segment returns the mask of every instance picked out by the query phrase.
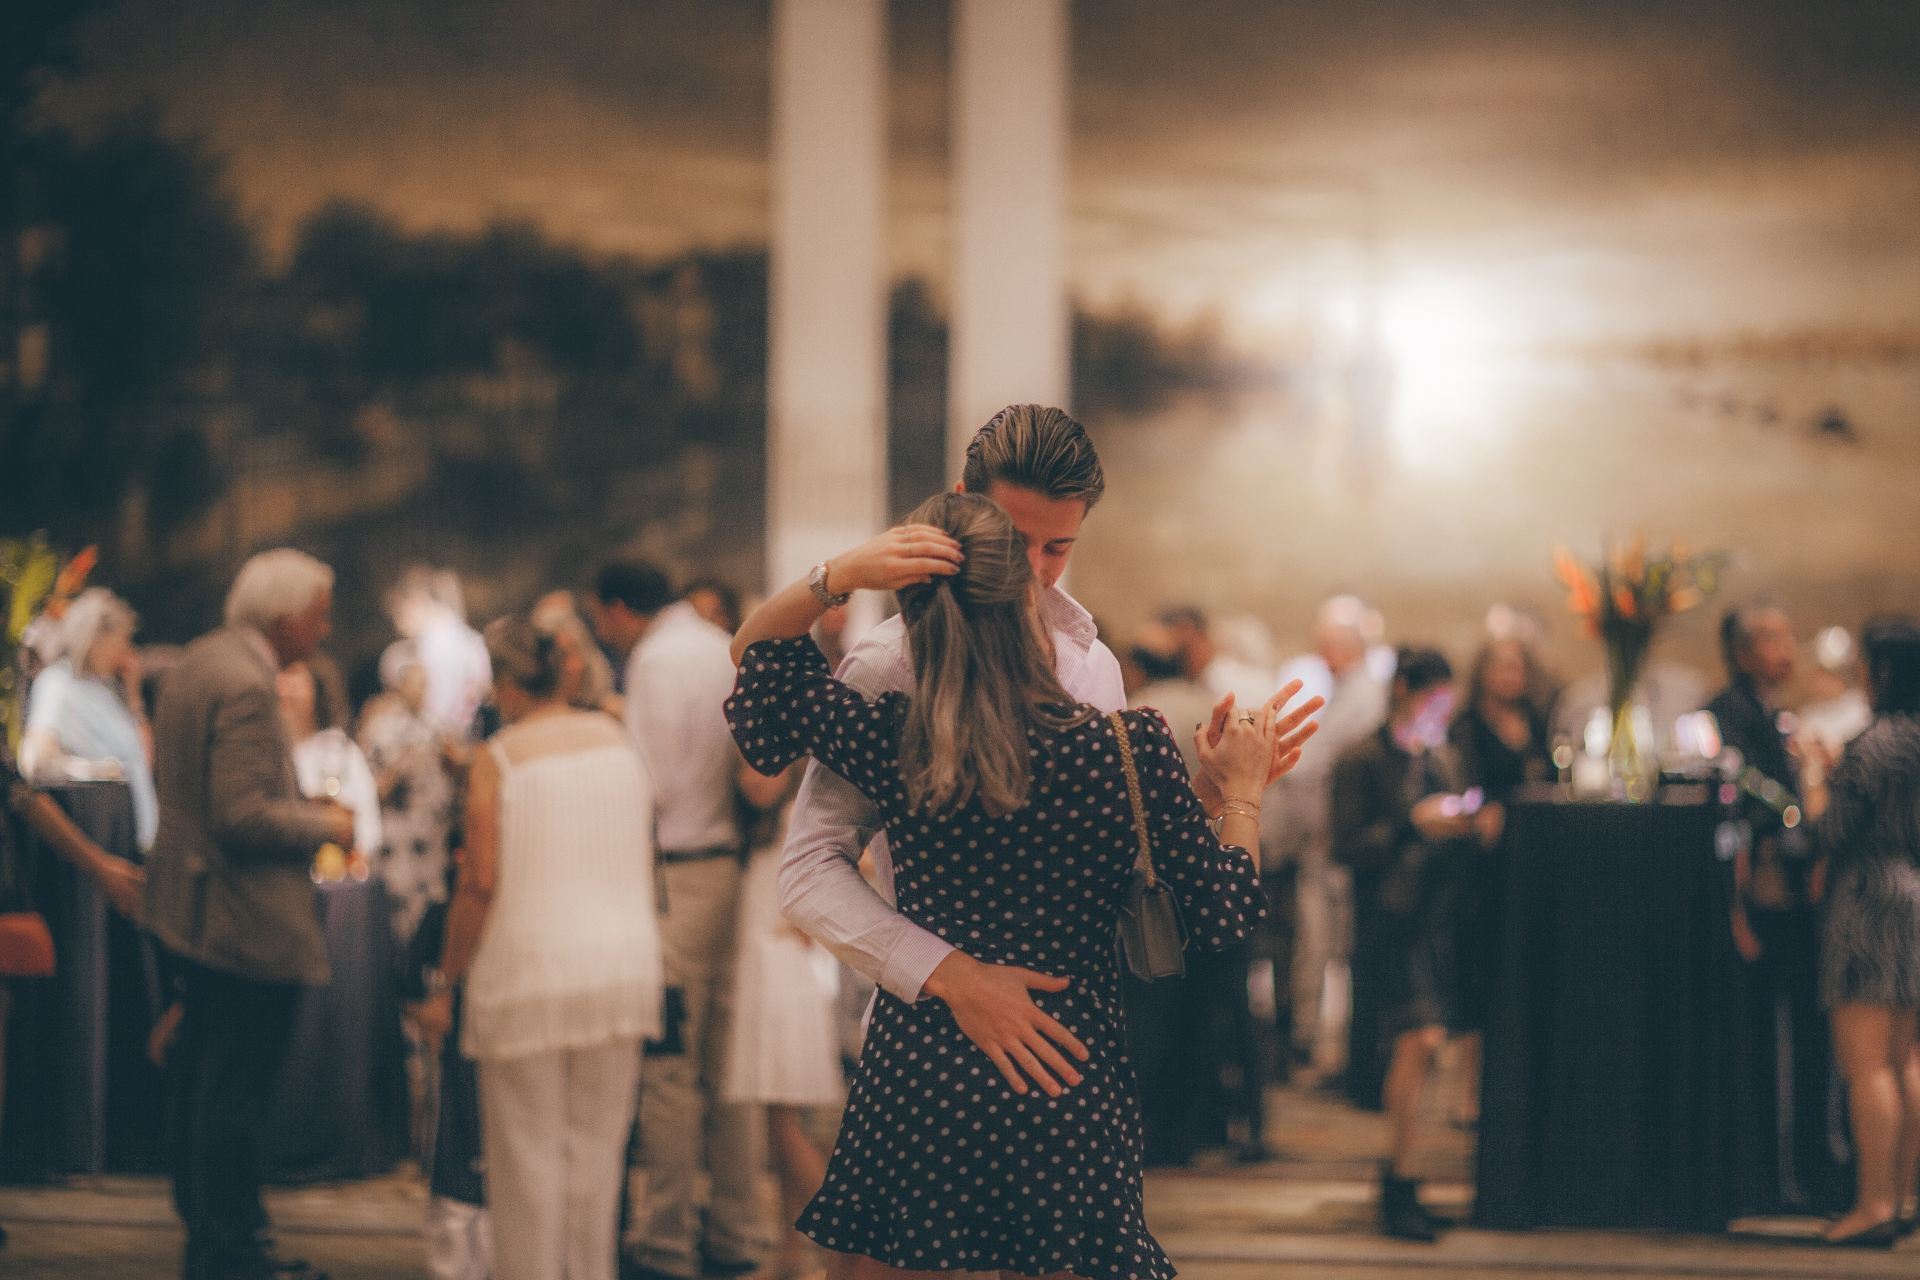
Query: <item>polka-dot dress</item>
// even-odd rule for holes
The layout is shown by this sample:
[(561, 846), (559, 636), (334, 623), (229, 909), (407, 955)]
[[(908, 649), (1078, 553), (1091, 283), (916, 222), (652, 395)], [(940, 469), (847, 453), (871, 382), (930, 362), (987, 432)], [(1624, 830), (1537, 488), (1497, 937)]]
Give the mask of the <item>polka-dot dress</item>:
[[(1134, 1076), (1127, 1058), (1114, 937), (1138, 844), (1113, 726), (1104, 718), (1032, 743), (1033, 789), (1026, 807), (996, 819), (973, 805), (941, 819), (908, 810), (896, 763), (905, 696), (890, 692), (874, 703), (832, 678), (818, 649), (805, 638), (754, 644), (746, 653), (728, 715), (737, 743), (752, 766), (771, 774), (809, 753), (867, 794), (880, 810), (891, 845), (899, 910), (973, 957), (1070, 978), (1066, 991), (1034, 994), (1037, 1003), (1090, 1048), (1080, 1083), (1055, 1100), (1036, 1089), (1018, 1096), (937, 999), (906, 1002), (881, 992), (824, 1184), (796, 1225), (821, 1246), (913, 1269), (1070, 1273), (1088, 1280), (1161, 1280), (1175, 1271), (1146, 1228), (1142, 1209), (1141, 1130)], [(1165, 721), (1149, 711), (1125, 713), (1150, 821), (1158, 870), (1180, 899), (1194, 947), (1215, 948), (1246, 938), (1264, 909), (1251, 858), (1212, 835)]]

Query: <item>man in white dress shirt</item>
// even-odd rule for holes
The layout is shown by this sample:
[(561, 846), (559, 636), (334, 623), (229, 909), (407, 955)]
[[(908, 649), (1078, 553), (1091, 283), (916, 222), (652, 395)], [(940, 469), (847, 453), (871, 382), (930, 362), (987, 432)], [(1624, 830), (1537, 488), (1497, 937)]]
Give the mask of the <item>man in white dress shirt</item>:
[[(903, 917), (892, 905), (892, 867), (876, 810), (863, 794), (829, 770), (810, 763), (795, 803), (784, 849), (779, 886), (780, 906), (790, 921), (902, 1001), (937, 998), (948, 1004), (960, 1029), (997, 1063), (1010, 1063), (1007, 1051), (1041, 1037), (1058, 1042), (1065, 1032), (1035, 1005), (1029, 993), (1034, 988), (1059, 989), (1055, 978), (1023, 968), (981, 963)], [(1036, 574), (1046, 589), (1040, 604), (1062, 683), (1068, 692), (1105, 713), (1126, 705), (1119, 663), (1099, 638), (1091, 615), (1057, 585), (1069, 561), (1085, 517), (1105, 491), (1101, 465), (1083, 426), (1059, 409), (1017, 404), (1002, 411), (982, 428), (969, 447), (960, 488), (988, 496), (1004, 508), (1024, 539)], [(898, 616), (872, 629), (839, 665), (838, 677), (869, 697), (912, 688), (912, 674), (904, 627)], [(882, 895), (862, 877), (857, 864), (870, 842)], [(1016, 1067), (1000, 1067), (1011, 1079)]]
[[(634, 1259), (639, 1276), (689, 1280), (705, 1274), (739, 1275), (756, 1269), (766, 1244), (757, 1195), (761, 1126), (756, 1108), (722, 1102), (719, 1089), (731, 995), (743, 842), (734, 802), (740, 761), (722, 710), (735, 682), (729, 636), (684, 601), (674, 601), (666, 577), (652, 566), (625, 563), (602, 570), (591, 605), (597, 634), (616, 651), (627, 651), (624, 686), (625, 721), (641, 749), (655, 785), (657, 860), (664, 888), (661, 925), (667, 995), (665, 1036), (648, 1048), (640, 1086), (641, 1161), (646, 1171), (646, 1194), (632, 1215), (637, 1237)], [(703, 1233), (695, 1180), (703, 1169), (711, 1176), (711, 1192)]]
[(1315, 651), (1292, 661), (1279, 672), (1279, 683), (1301, 679), (1304, 695), (1326, 698), (1314, 747), (1291, 772), (1269, 790), (1263, 824), (1263, 871), (1294, 870), (1295, 901), (1292, 919), (1275, 910), (1268, 919), (1292, 953), (1285, 964), (1278, 964), (1276, 1000), (1283, 1034), (1291, 1032), (1295, 1060), (1330, 1070), (1345, 1038), (1327, 1014), (1325, 996), (1330, 966), (1349, 957), (1351, 946), (1351, 884), (1347, 870), (1334, 862), (1331, 853), (1331, 773), (1333, 763), (1348, 749), (1378, 729), (1386, 717), (1391, 683), (1379, 680), (1370, 663), (1368, 608), (1354, 596), (1339, 596), (1324, 602), (1316, 620)]

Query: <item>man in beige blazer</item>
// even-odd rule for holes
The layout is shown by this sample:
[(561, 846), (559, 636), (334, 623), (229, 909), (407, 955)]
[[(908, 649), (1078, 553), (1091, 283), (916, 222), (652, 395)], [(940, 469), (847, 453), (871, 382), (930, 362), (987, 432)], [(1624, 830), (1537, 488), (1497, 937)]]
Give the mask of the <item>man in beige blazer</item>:
[(300, 988), (327, 982), (328, 967), (309, 864), (323, 843), (352, 844), (354, 815), (339, 804), (305, 800), (300, 794), (274, 685), (278, 669), (309, 657), (330, 629), (332, 571), (303, 553), (280, 549), (255, 556), (241, 569), (226, 602), (226, 626), (195, 641), (163, 684), (153, 727), (161, 822), (147, 865), (145, 924), (182, 961), (184, 1018), (167, 1062), (170, 1154), (175, 1204), (187, 1231), (185, 1280), (253, 1280), (317, 1272), (271, 1258), (255, 1146), (290, 1039)]

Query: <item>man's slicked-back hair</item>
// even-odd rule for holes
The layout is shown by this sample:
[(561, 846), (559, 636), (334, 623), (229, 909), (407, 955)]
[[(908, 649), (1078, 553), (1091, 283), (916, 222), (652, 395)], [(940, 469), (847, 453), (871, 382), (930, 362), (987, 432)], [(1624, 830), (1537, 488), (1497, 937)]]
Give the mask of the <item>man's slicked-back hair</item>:
[(595, 594), (603, 604), (622, 603), (635, 613), (648, 618), (675, 601), (676, 597), (667, 575), (657, 567), (644, 561), (629, 561), (609, 564), (600, 571), (595, 582)]
[(1098, 455), (1083, 425), (1059, 408), (1032, 404), (1015, 404), (1002, 409), (977, 432), (966, 452), (961, 484), (967, 492), (985, 494), (994, 481), (1042, 493), (1053, 499), (1080, 499), (1091, 510), (1104, 494), (1105, 481)]

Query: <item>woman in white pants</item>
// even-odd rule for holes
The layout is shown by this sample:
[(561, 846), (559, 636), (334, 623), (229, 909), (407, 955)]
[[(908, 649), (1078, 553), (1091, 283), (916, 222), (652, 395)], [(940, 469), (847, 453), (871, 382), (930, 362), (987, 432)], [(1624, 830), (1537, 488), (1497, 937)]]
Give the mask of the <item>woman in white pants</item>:
[(496, 1280), (612, 1280), (626, 1142), (636, 1103), (642, 1040), (660, 1034), (661, 970), (652, 882), (652, 787), (632, 741), (617, 722), (600, 713), (574, 710), (560, 696), (564, 655), (554, 637), (521, 617), (489, 626), (486, 637), (495, 675), (494, 696), (507, 726), (478, 755), (469, 781), (465, 854), (449, 916), (443, 971), (448, 981), (465, 980), (463, 1047), (478, 1062), (488, 1207), (493, 1222)]

